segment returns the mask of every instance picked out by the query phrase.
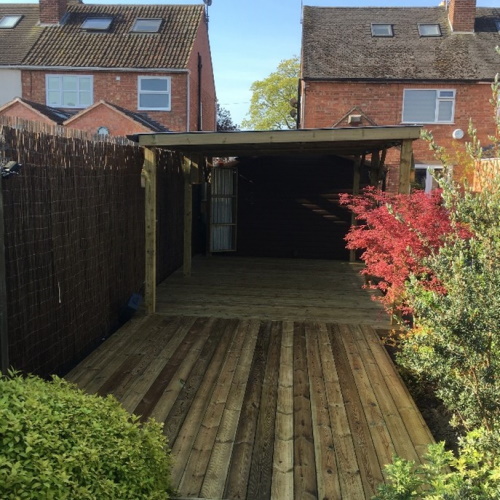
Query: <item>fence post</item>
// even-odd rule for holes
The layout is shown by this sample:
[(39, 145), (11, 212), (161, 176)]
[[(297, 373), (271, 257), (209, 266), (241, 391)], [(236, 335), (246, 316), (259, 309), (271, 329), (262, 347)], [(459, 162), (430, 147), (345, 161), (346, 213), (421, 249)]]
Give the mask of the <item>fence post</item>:
[(156, 235), (157, 225), (156, 200), (157, 178), (157, 171), (156, 154), (154, 150), (146, 147), (144, 150), (144, 163), (142, 175), (145, 182), (145, 227), (146, 231), (145, 236), (145, 303), (147, 314), (153, 314), (156, 310)]

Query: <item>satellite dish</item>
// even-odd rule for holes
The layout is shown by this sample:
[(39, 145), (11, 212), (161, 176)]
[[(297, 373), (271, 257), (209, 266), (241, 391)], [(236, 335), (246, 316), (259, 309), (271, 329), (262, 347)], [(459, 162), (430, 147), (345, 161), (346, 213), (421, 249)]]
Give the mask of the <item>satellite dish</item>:
[(203, 0), (203, 1), (207, 6), (208, 7), (212, 5), (212, 0)]

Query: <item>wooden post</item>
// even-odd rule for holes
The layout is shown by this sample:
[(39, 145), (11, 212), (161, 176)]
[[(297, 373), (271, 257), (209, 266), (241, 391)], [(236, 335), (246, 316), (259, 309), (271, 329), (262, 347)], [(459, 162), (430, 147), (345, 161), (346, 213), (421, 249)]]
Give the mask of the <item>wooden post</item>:
[(190, 276), (192, 268), (192, 216), (193, 218), (192, 209), (192, 183), (191, 174), (192, 162), (189, 157), (183, 157), (184, 189), (184, 245), (183, 268), (183, 272), (184, 276)]
[(2, 178), (0, 174), (0, 367), (2, 374), (6, 375), (9, 368), (8, 337), (7, 299), (6, 280), (5, 247), (5, 241), (3, 200), (2, 185)]
[(371, 157), (370, 174), (369, 172), (370, 181), (370, 185), (377, 187), (378, 185), (379, 176), (380, 162), (380, 155), (378, 150), (373, 152), (372, 151)]
[[(358, 195), (360, 190), (360, 182), (361, 166), (364, 161), (364, 157), (359, 156), (355, 159), (354, 164), (353, 186), (352, 195)], [(356, 255), (355, 250), (350, 250), (350, 255), (349, 259), (351, 263), (356, 261)], [(354, 212), (351, 215), (351, 227), (357, 224), (356, 218)]]
[(399, 194), (409, 194), (410, 190), (411, 170), (413, 153), (412, 144), (412, 140), (407, 139), (402, 141), (401, 150), (400, 164), (399, 179)]
[(157, 203), (156, 197), (157, 189), (157, 172), (156, 155), (154, 149), (145, 148), (144, 167), (143, 165), (142, 176), (145, 182), (145, 305), (147, 314), (153, 314), (156, 310), (156, 236), (157, 214), (156, 215)]

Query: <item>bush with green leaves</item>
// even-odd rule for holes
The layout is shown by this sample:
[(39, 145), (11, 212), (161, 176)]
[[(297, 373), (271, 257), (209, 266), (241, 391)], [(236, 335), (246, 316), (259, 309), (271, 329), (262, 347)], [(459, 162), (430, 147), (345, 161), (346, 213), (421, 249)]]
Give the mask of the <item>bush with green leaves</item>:
[(481, 428), (477, 428), (466, 435), (460, 442), (460, 454), (457, 459), (451, 451), (446, 451), (443, 443), (430, 445), (423, 464), (417, 465), (413, 462), (396, 457), (392, 464), (387, 465), (385, 469), (387, 480), (385, 484), (379, 485), (376, 500), (438, 499), (443, 500), (491, 500), (500, 499), (500, 434), (496, 432), (492, 433)]
[(0, 376), (0, 498), (5, 500), (24, 499), (64, 500), (87, 499), (153, 500), (169, 498), (171, 460), (165, 438), (162, 433), (161, 425), (151, 420), (141, 425), (138, 418), (127, 413), (111, 395), (106, 398), (86, 394), (64, 380), (56, 377), (50, 382), (31, 376), (24, 378), (16, 373), (9, 376)]
[[(415, 327), (409, 330), (402, 344), (402, 353), (399, 359), (406, 368), (433, 381), (437, 388), (437, 394), (454, 414), (456, 422), (469, 430), (477, 426), (492, 430), (500, 424), (500, 177), (493, 164), (477, 162), (476, 175), (482, 187), (480, 192), (474, 191), (471, 186), (459, 184), (445, 177), (440, 180), (444, 202), (449, 211), (452, 223), (457, 228), (467, 227), (469, 238), (458, 237), (458, 229), (445, 235), (445, 243), (433, 254), (424, 259), (423, 265), (428, 267), (438, 279), (443, 291), (430, 290), (419, 276), (413, 276), (406, 290), (406, 296), (415, 314)], [(480, 145), (473, 141), (469, 147), (470, 152), (480, 154)]]

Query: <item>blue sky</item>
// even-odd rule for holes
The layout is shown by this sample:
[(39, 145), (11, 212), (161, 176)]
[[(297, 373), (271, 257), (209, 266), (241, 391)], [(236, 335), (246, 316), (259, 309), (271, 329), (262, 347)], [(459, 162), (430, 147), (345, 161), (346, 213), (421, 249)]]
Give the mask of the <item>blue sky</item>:
[[(212, 0), (212, 4), (209, 8), (209, 29), (217, 92), (220, 104), (230, 112), (234, 122), (239, 124), (247, 113), (251, 96), (250, 87), (253, 82), (264, 78), (277, 68), (279, 61), (300, 54), (301, 30), (301, 5), (307, 5), (341, 7), (381, 6), (390, 7), (426, 7), (438, 5), (441, 0), (286, 0)], [(106, 4), (116, 3), (125, 4), (201, 4), (203, 0), (92, 0), (83, 3)], [(481, 7), (500, 7), (500, 0), (478, 0), (477, 5)], [(30, 0), (0, 0), (0, 3), (30, 3)]]

